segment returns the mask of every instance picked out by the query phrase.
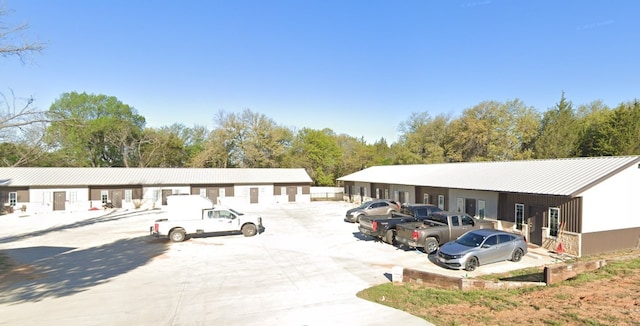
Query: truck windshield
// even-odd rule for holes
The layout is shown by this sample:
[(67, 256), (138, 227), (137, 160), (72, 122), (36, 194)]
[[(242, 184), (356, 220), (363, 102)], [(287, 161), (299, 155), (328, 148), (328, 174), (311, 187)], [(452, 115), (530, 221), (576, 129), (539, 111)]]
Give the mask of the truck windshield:
[(244, 215), (244, 214), (240, 212), (233, 209), (230, 209), (228, 210), (239, 216)]
[(456, 240), (455, 242), (462, 245), (470, 247), (478, 247), (481, 245), (485, 238), (481, 235), (477, 234), (473, 232), (468, 232)]

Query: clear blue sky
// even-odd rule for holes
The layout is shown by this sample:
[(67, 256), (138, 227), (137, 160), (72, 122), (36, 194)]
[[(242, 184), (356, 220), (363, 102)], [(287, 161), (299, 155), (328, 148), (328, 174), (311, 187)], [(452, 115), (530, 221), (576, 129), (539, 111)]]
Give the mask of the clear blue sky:
[(70, 0), (4, 0), (10, 15), (1, 18), (6, 26), (28, 21), (30, 28), (23, 34), (27, 39), (47, 42), (47, 49), (23, 65), (18, 59), (0, 58), (0, 91), (6, 94), (12, 89), (18, 97), (33, 96), (40, 109), (47, 109), (62, 93), (74, 91), (114, 96), (134, 108), (147, 119), (147, 126), (156, 127), (178, 123), (213, 127), (216, 111), (239, 112), (246, 108), (269, 117), (280, 125), (295, 128), (329, 129), (373, 142), (383, 137), (391, 144), (397, 140), (399, 123), (407, 120), (412, 112), (450, 113), (454, 116), (484, 100), (506, 101), (517, 98), (543, 112), (557, 103), (563, 90), (575, 106), (600, 99), (609, 107), (640, 97), (640, 1), (366, 0), (249, 0), (173, 1), (112, 0), (104, 1)]

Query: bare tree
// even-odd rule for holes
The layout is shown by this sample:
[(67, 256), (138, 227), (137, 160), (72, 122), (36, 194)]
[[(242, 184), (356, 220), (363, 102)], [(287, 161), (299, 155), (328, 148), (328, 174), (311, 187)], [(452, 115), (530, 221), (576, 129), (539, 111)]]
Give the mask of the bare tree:
[(40, 52), (45, 48), (45, 44), (37, 41), (28, 41), (24, 38), (23, 33), (30, 26), (26, 23), (23, 23), (17, 26), (8, 26), (2, 22), (2, 17), (8, 16), (9, 12), (3, 7), (5, 6), (0, 2), (0, 55), (4, 57), (17, 56), (23, 63), (27, 55)]

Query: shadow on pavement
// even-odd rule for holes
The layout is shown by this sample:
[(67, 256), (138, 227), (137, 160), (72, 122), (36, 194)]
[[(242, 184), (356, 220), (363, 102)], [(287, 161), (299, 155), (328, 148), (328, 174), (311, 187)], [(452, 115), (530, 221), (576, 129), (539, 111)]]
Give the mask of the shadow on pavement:
[(141, 215), (147, 215), (152, 212), (145, 210), (143, 211), (135, 211), (131, 212), (127, 211), (123, 212), (113, 211), (107, 214), (82, 220), (72, 223), (53, 227), (41, 230), (0, 238), (0, 243), (8, 243), (32, 237), (36, 237), (48, 234), (49, 233), (78, 228), (100, 223), (110, 222)]
[(22, 267), (29, 270), (29, 275), (13, 281), (9, 278), (4, 280), (0, 286), (0, 303), (36, 302), (48, 297), (61, 297), (84, 291), (92, 287), (106, 282), (115, 277), (126, 273), (144, 265), (154, 257), (163, 253), (168, 249), (166, 244), (150, 241), (148, 236), (128, 239), (123, 239), (101, 246), (78, 250), (66, 247), (31, 247), (3, 250), (2, 253), (8, 255)]

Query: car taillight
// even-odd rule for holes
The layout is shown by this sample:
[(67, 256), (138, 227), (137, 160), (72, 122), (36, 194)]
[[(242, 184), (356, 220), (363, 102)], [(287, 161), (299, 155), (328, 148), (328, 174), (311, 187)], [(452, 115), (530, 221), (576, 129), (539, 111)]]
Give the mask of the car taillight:
[(159, 228), (159, 224), (157, 223), (155, 223), (154, 226), (154, 231), (157, 232), (158, 232)]
[(524, 242), (527, 243), (527, 239), (526, 236), (523, 236)]
[(378, 225), (377, 221), (373, 221), (372, 223), (372, 227), (373, 231), (376, 231), (378, 226)]
[(418, 231), (416, 231), (414, 230), (412, 234), (412, 239), (414, 240), (418, 240), (419, 236), (419, 235)]

